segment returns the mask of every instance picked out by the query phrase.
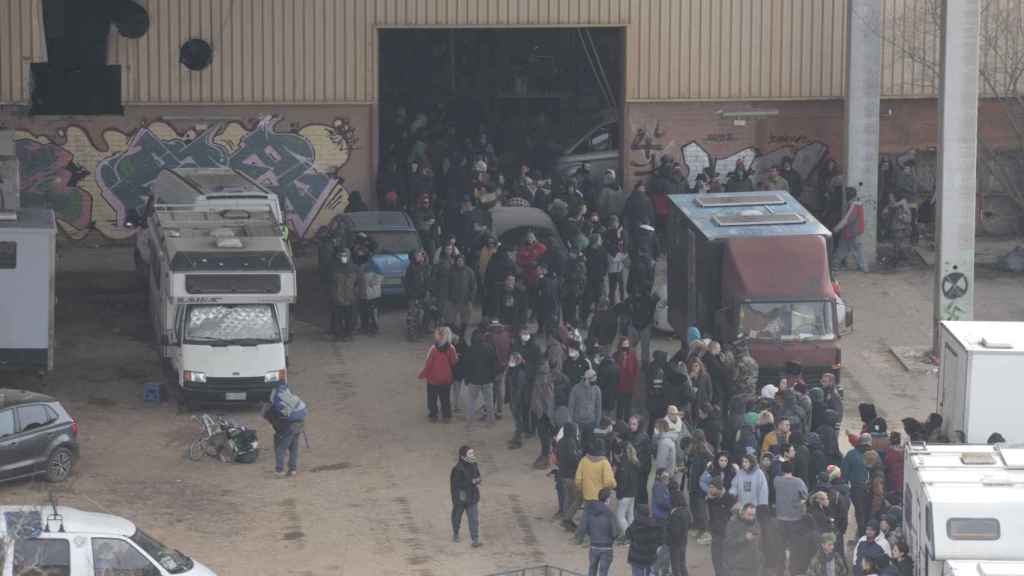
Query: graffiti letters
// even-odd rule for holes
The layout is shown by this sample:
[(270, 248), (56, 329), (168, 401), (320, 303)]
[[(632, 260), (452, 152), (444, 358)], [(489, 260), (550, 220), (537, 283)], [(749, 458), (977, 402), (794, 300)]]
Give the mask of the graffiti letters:
[(670, 153), (671, 143), (663, 143), (662, 139), (666, 136), (666, 132), (661, 126), (660, 122), (657, 122), (652, 130), (642, 126), (635, 129), (634, 137), (631, 143), (630, 150), (634, 152), (639, 152), (638, 158), (630, 159), (630, 165), (637, 169), (633, 172), (635, 177), (645, 177), (653, 173), (661, 156)]
[(242, 173), (279, 196), (291, 227), (300, 235), (307, 235), (321, 210), (329, 203), (336, 210), (345, 194), (340, 171), (347, 163), (357, 141), (355, 131), (346, 119), (338, 118), (328, 124), (294, 125), (287, 131), (276, 130), (280, 117), (264, 116), (249, 128), (239, 122), (189, 127), (181, 130), (165, 122), (152, 122), (129, 135), (113, 130), (104, 131), (105, 148), (91, 143), (82, 129), (72, 125), (58, 133), (58, 142), (19, 131), (16, 149), (21, 166), (21, 198), (25, 206), (45, 206), (53, 208), (63, 229), (71, 234), (105, 222), (95, 216), (94, 208), (113, 213), (106, 222), (115, 236), (129, 212), (144, 203), (150, 186), (161, 170), (179, 168), (230, 168)]
[(806, 182), (828, 155), (828, 147), (822, 142), (811, 142), (797, 148), (788, 145), (763, 154), (753, 147), (747, 147), (726, 156), (715, 157), (698, 142), (694, 141), (682, 146), (682, 156), (688, 170), (690, 184), (694, 185), (697, 175), (710, 168), (725, 182), (730, 172), (734, 171), (740, 161), (752, 171), (755, 181), (772, 166), (777, 166), (786, 157), (792, 158), (794, 168)]
[(713, 133), (705, 135), (705, 141), (712, 143), (716, 143), (731, 142), (737, 139), (735, 134), (726, 132), (727, 133)]
[(770, 144), (781, 145), (802, 145), (810, 142), (810, 139), (802, 135), (791, 135), (770, 133), (768, 140)]

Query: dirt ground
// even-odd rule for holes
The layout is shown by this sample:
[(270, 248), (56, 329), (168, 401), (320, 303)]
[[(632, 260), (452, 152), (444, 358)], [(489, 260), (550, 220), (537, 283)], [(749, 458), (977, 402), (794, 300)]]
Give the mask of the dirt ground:
[[(539, 450), (535, 441), (517, 452), (505, 448), (513, 426), (508, 418), (489, 429), (478, 425), (468, 432), (464, 423), (430, 424), (425, 416), (423, 385), (415, 379), (429, 342), (407, 343), (401, 335), (404, 311), (393, 308), (382, 315), (382, 335), (339, 344), (325, 337), (327, 317), (309, 260), (304, 260), (288, 371), (292, 384), (312, 408), (307, 425), (310, 448), (303, 451), (299, 477), (286, 480), (272, 475), (271, 430), (252, 409), (234, 410), (230, 415), (257, 429), (265, 451), (254, 465), (186, 461), (183, 453), (199, 427), (170, 404), (149, 405), (142, 402), (142, 384), (160, 380), (159, 365), (146, 319), (144, 298), (132, 272), (130, 249), (62, 249), (58, 277), (56, 369), (43, 377), (0, 373), (0, 385), (38, 389), (57, 395), (80, 422), (82, 456), (73, 479), (61, 487), (28, 481), (0, 487), (4, 503), (42, 503), (53, 489), (63, 504), (126, 516), (166, 542), (225, 575), (483, 575), (546, 563), (584, 573), (587, 549), (575, 546), (552, 518), (556, 505), (552, 479), (530, 467)], [(934, 408), (935, 376), (906, 373), (888, 350), (893, 345), (926, 345), (930, 340), (931, 272), (922, 267), (881, 274), (841, 274), (843, 295), (855, 309), (856, 331), (843, 340), (849, 421), (856, 426), (855, 403), (869, 397), (893, 420), (908, 414), (924, 415)], [(476, 445), (482, 471), (481, 533), (485, 546), (476, 550), (450, 541), (448, 475), (460, 443)], [(977, 318), (1024, 320), (1024, 291), (1020, 279), (981, 271), (977, 277)], [(690, 541), (690, 573), (710, 574), (709, 549)], [(613, 575), (627, 574), (626, 548), (616, 548)], [(655, 346), (670, 349), (678, 345), (666, 337)]]

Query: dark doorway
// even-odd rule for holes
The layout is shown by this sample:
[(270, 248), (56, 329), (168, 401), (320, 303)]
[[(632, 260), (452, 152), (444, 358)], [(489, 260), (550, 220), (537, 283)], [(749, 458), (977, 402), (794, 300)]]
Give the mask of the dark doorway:
[(489, 171), (513, 178), (523, 162), (554, 179), (585, 161), (598, 178), (606, 165), (618, 171), (621, 110), (623, 106), (624, 63), (623, 30), (619, 28), (526, 28), (522, 29), (381, 29), (379, 35), (380, 164), (383, 170), (390, 164), (405, 172), (411, 159), (428, 157), (436, 175), (442, 175), (445, 162), (466, 154), (474, 162), (482, 132), (495, 152)]

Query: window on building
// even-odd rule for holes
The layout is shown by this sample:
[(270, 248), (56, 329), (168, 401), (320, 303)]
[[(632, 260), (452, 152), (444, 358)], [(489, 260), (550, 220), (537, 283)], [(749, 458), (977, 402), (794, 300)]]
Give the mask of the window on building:
[(123, 540), (103, 538), (92, 538), (94, 576), (107, 576), (111, 574), (119, 576), (160, 576), (160, 572), (154, 564), (129, 543)]
[(71, 576), (70, 563), (70, 552), (69, 541), (62, 539), (53, 538), (49, 539), (19, 539), (15, 541), (13, 560), (13, 576), (34, 576), (40, 574), (45, 574), (49, 576)]
[(17, 243), (13, 241), (0, 241), (0, 269), (15, 269), (17, 266)]

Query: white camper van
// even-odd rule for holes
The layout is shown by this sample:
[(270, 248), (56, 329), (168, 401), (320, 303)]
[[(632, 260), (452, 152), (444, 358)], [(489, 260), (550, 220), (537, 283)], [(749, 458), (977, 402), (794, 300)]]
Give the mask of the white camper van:
[(1010, 443), (1024, 443), (1024, 422), (1021, 418), (1019, 409), (1024, 393), (1018, 384), (1024, 371), (1024, 322), (948, 322), (941, 322), (941, 354), (937, 396), (937, 411), (943, 418), (943, 427), (949, 438), (955, 439), (960, 431), (964, 433), (967, 443), (986, 443), (992, 433), (998, 432)]
[(907, 449), (905, 460), (905, 483), (903, 497), (903, 524), (917, 576), (939, 576), (947, 573), (943, 563), (954, 560), (995, 561), (1024, 561), (1024, 449), (984, 445), (934, 445), (914, 442)]
[(265, 400), (276, 383), (286, 378), (286, 349), (290, 320), (289, 307), (296, 299), (295, 268), (281, 231), (279, 216), (269, 199), (225, 197), (205, 198), (185, 204), (149, 203), (147, 217), (137, 240), (136, 259), (140, 275), (145, 274), (151, 320), (167, 366), (186, 403), (201, 401), (228, 402), (257, 402)]

